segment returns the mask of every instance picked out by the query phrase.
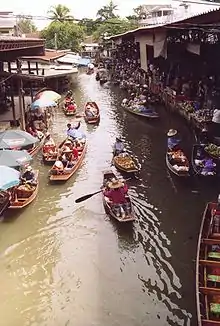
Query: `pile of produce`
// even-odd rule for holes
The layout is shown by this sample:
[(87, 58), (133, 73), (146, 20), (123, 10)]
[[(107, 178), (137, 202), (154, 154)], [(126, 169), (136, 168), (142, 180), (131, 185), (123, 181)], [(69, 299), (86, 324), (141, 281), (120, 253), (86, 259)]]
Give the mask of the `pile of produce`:
[(213, 110), (206, 110), (202, 109), (204, 110), (198, 110), (194, 113), (192, 113), (192, 116), (199, 122), (208, 122), (212, 120), (213, 112)]
[(205, 147), (205, 151), (212, 156), (217, 157), (215, 158), (220, 158), (220, 147), (214, 144), (209, 144), (209, 145)]
[(180, 105), (183, 110), (189, 113), (193, 113), (194, 111), (194, 106), (193, 108), (192, 102), (182, 102)]
[(135, 163), (131, 157), (129, 156), (119, 156), (115, 157), (115, 162), (119, 165), (125, 169), (135, 169), (136, 167)]

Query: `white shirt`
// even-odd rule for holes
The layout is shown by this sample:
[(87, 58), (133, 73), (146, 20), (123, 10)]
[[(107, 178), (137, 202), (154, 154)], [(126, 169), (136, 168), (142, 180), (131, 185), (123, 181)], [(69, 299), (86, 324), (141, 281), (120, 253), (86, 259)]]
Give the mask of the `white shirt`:
[(220, 123), (220, 110), (215, 109), (213, 115), (212, 122), (219, 123)]

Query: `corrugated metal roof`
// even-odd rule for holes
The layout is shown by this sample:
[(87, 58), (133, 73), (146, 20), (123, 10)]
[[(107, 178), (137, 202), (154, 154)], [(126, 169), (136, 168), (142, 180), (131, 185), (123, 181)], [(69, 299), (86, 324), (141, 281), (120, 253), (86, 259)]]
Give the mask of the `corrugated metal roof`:
[[(181, 19), (167, 23), (152, 25), (141, 27), (138, 28), (133, 30), (127, 31), (127, 32), (115, 35), (108, 38), (109, 39), (119, 38), (126, 35), (132, 34), (136, 32), (153, 29), (159, 28), (172, 25), (172, 24), (181, 23), (188, 20), (192, 18), (203, 16), (208, 14), (212, 12), (216, 12), (219, 11), (220, 13), (220, 8), (211, 9), (203, 12), (197, 13), (193, 15), (186, 16), (182, 19)], [(220, 17), (219, 20), (220, 22)]]

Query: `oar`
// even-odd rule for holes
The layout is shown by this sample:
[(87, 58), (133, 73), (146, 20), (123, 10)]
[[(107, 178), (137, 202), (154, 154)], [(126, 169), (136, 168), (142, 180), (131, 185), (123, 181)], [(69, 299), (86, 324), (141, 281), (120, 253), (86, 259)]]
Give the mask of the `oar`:
[(75, 200), (75, 203), (79, 203), (88, 199), (97, 194), (102, 192), (102, 190), (101, 190), (97, 191), (97, 192), (85, 195)]

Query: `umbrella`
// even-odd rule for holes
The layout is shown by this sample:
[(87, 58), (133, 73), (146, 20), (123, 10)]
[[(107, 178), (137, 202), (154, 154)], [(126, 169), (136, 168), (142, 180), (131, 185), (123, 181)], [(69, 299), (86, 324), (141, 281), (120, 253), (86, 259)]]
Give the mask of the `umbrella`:
[(6, 190), (19, 184), (20, 182), (20, 172), (7, 166), (2, 166), (4, 165), (0, 166), (0, 172), (1, 170), (0, 179), (0, 190)]
[(47, 90), (43, 91), (36, 95), (35, 99), (39, 99), (43, 100), (41, 99), (56, 101), (60, 99), (61, 99), (61, 95), (55, 92), (55, 91), (50, 90)]
[(32, 158), (27, 151), (13, 150), (1, 150), (0, 153), (0, 165), (2, 165), (13, 168), (17, 168), (28, 163), (32, 160)]
[(57, 105), (55, 101), (53, 100), (51, 100), (43, 98), (42, 99), (40, 98), (38, 99), (31, 104), (31, 109), (35, 110), (36, 109), (41, 108), (52, 107)]
[(19, 148), (19, 149), (23, 147), (32, 145), (39, 141), (39, 139), (34, 137), (28, 133), (24, 131), (20, 130), (7, 130), (3, 132), (0, 132), (0, 149), (15, 149)]

